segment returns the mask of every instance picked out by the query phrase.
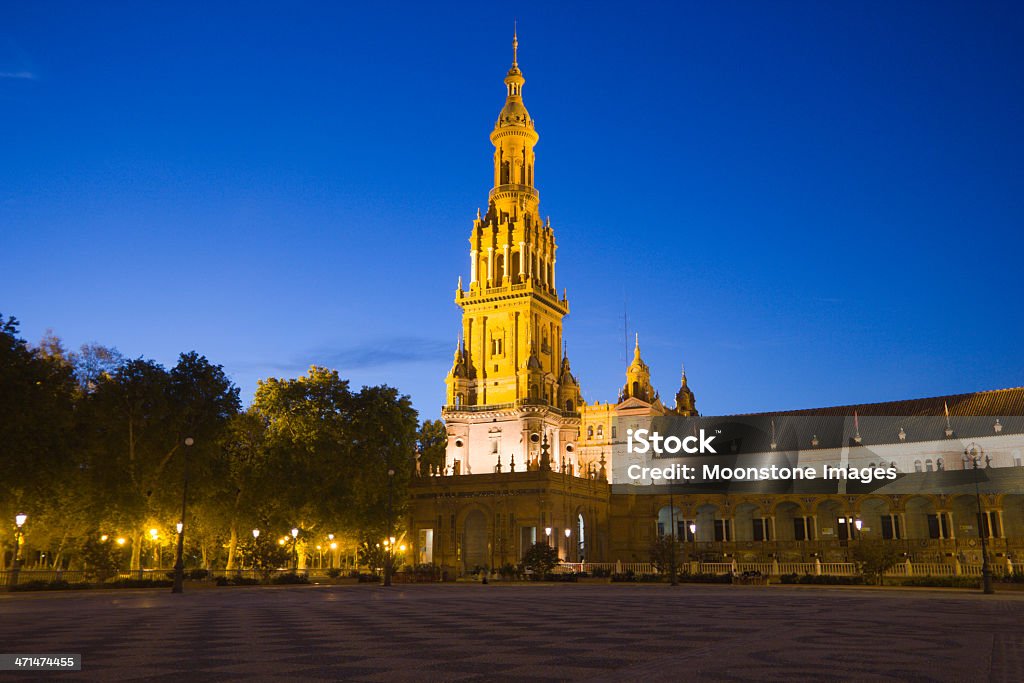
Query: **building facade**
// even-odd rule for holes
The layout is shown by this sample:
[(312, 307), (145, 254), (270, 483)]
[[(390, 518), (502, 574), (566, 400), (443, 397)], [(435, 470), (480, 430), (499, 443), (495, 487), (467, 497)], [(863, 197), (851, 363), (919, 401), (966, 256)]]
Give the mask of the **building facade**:
[[(567, 293), (556, 288), (556, 239), (550, 220), (541, 218), (535, 172), (538, 133), (523, 100), (524, 77), (517, 60), (518, 41), (513, 37), (513, 64), (505, 76), (506, 99), (491, 133), (494, 173), (485, 213), (478, 210), (470, 231), (468, 288), (460, 276), (454, 297), (463, 314), (442, 410), (448, 436), (445, 466), (415, 479), (407, 522), (414, 561), (443, 565), (457, 573), (518, 563), (527, 549), (539, 541), (557, 546), (562, 559), (574, 562), (644, 562), (656, 537), (673, 533), (686, 545), (689, 558), (702, 561), (844, 561), (854, 540), (875, 539), (897, 544), (910, 560), (926, 562), (979, 562), (981, 535), (991, 542), (992, 555), (1009, 563), (1024, 556), (1024, 389), (728, 418), (701, 418), (684, 370), (672, 407), (666, 406), (651, 384), (651, 370), (642, 358), (639, 337), (617, 401), (585, 403), (570, 365), (561, 323), (569, 311)], [(656, 490), (621, 475), (632, 457), (625, 448), (627, 431), (662, 419), (691, 419), (693, 427), (717, 428), (740, 419), (761, 421), (761, 438), (723, 436), (728, 456), (764, 463), (778, 458), (812, 468), (893, 466), (899, 478), (868, 488), (854, 484), (783, 489), (743, 483), (714, 487), (682, 484)], [(965, 453), (977, 457), (986, 475), (981, 484)]]

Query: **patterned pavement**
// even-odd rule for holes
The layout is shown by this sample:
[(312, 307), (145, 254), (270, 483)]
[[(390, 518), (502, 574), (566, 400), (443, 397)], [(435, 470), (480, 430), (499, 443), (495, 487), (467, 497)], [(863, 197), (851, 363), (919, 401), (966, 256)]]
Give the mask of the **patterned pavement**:
[[(374, 585), (211, 589), (173, 595), (163, 591), (110, 591), (75, 594), (0, 594), (0, 653), (82, 653), (82, 672), (36, 673), (20, 680), (168, 681), (289, 680), (425, 681), (679, 681), (849, 680), (890, 681), (1024, 681), (1023, 595), (829, 588), (635, 585), (448, 584), (381, 587)], [(0, 673), (0, 681), (19, 680), (17, 673)]]

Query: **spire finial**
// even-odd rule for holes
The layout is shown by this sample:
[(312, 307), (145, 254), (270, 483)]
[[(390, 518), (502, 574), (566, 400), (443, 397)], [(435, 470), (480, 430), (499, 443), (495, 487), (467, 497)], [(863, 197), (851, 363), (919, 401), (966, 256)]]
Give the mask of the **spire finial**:
[(685, 364), (681, 362), (681, 375), (682, 383), (684, 384), (686, 383), (686, 379)]
[(514, 25), (513, 48), (513, 60), (512, 64), (513, 68), (517, 67), (517, 52), (518, 48), (517, 29), (517, 20), (514, 20)]

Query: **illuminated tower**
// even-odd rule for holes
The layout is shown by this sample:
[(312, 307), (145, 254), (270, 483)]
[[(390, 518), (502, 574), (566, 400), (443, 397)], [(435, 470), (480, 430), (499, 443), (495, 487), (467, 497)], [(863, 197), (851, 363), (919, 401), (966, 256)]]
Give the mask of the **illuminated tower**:
[(499, 465), (506, 473), (513, 464), (517, 471), (540, 465), (541, 450), (545, 440), (553, 469), (573, 462), (573, 444), (579, 429), (580, 390), (563, 355), (562, 320), (570, 309), (565, 295), (559, 298), (555, 281), (556, 245), (550, 220), (542, 220), (539, 211), (539, 194), (535, 186), (535, 147), (539, 137), (521, 96), (525, 80), (517, 62), (518, 40), (513, 36), (513, 63), (505, 78), (506, 100), (489, 138), (494, 146), (493, 177), (486, 213), (477, 212), (469, 240), (469, 288), (465, 291), (460, 278), (454, 301), (462, 308), (462, 328), (451, 370), (446, 380), (446, 404), (442, 414), (449, 432), (447, 465), (463, 474), (493, 472)]

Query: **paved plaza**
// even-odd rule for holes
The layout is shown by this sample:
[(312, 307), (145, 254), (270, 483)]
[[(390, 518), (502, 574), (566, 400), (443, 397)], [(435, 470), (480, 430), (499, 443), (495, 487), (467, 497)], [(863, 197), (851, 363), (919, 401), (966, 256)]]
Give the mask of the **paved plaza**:
[[(1024, 594), (986, 596), (960, 592), (824, 588), (636, 585), (499, 585), (458, 584), (450, 585), (221, 588), (174, 595), (164, 591), (109, 591), (74, 594), (0, 595), (0, 653), (82, 653), (82, 672), (36, 674), (31, 680), (168, 680), (547, 681), (804, 680), (977, 681), (1024, 681)], [(17, 679), (18, 674), (0, 672), (0, 681)]]

